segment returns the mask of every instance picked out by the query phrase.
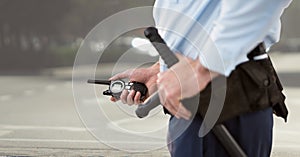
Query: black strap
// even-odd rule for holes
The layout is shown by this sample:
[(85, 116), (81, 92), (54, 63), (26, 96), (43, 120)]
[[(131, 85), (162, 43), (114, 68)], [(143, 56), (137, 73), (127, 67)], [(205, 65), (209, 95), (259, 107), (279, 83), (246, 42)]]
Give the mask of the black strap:
[(266, 54), (266, 49), (264, 43), (260, 43), (259, 45), (255, 47), (252, 51), (249, 52), (247, 56), (249, 60), (254, 60), (254, 57), (257, 56), (264, 54)]

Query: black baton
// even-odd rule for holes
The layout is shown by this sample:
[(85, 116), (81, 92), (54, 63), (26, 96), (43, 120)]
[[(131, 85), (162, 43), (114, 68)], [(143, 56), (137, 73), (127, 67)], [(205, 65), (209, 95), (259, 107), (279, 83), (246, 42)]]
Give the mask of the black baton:
[[(146, 29), (144, 33), (146, 37), (150, 40), (152, 44), (158, 52), (161, 57), (168, 66), (169, 68), (175, 64), (179, 61), (175, 54), (171, 51), (159, 34), (157, 29), (154, 27), (150, 27)], [(212, 130), (214, 134), (225, 149), (231, 157), (248, 157), (239, 145), (235, 140), (227, 129), (223, 124), (219, 124), (214, 126)], [(139, 105), (136, 111), (136, 115), (140, 118), (146, 117), (151, 110), (156, 107), (160, 105), (160, 101), (159, 99), (158, 92), (155, 93), (149, 97), (145, 103)]]

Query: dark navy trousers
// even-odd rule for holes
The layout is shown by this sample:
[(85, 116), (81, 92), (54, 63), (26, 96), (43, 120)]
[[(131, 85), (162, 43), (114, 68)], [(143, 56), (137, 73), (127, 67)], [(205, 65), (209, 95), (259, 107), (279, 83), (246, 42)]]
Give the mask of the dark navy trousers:
[[(272, 142), (273, 116), (272, 107), (264, 110), (252, 113), (242, 115), (224, 122), (224, 124), (238, 143), (249, 157), (269, 157), (271, 152)], [(168, 142), (168, 147), (172, 157), (229, 157), (226, 151), (223, 147), (218, 141), (212, 132), (210, 132), (205, 136), (201, 138), (198, 135), (199, 130), (203, 119), (199, 116), (195, 116), (195, 117), (186, 128), (184, 131), (178, 131), (182, 128), (178, 128), (177, 122), (180, 121), (174, 117), (171, 118), (169, 123)]]

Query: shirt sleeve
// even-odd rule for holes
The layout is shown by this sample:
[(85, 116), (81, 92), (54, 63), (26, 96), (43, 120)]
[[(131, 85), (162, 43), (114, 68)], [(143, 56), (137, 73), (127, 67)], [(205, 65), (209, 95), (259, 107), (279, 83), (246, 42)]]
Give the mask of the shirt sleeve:
[(200, 56), (199, 56), (201, 64), (210, 70), (220, 73), (228, 77), (233, 69), (234, 70), (237, 65), (248, 60), (247, 55), (253, 48), (263, 41), (267, 34), (274, 24), (278, 24), (281, 15), (285, 8), (290, 4), (291, 0), (221, 0), (221, 9), (219, 18), (217, 19), (210, 35), (210, 40), (204, 44), (203, 50)]

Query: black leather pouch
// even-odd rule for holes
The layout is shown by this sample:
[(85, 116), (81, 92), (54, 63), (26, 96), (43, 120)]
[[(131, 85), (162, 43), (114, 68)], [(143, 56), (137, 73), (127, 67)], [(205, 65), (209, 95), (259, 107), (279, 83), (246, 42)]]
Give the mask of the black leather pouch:
[[(213, 80), (218, 86), (221, 90), (216, 89), (212, 89), (211, 82), (200, 94), (200, 99), (197, 113), (201, 114), (204, 117), (207, 110), (211, 102), (211, 98), (216, 99), (224, 100), (220, 96), (224, 95), (224, 91), (226, 91), (225, 100), (226, 101), (220, 102), (216, 105), (223, 105), (223, 108), (218, 120), (218, 124), (222, 122), (229, 119), (242, 114), (261, 110), (269, 107), (273, 107), (275, 113), (279, 113), (278, 116), (282, 117), (286, 120), (287, 115), (287, 111), (286, 107), (284, 103), (285, 98), (282, 92), (282, 88), (278, 78), (269, 59), (262, 60), (257, 60), (259, 61), (251, 60), (241, 64), (237, 66), (235, 70), (231, 73), (229, 77), (219, 76)], [(226, 79), (226, 84), (218, 84), (218, 80)]]

